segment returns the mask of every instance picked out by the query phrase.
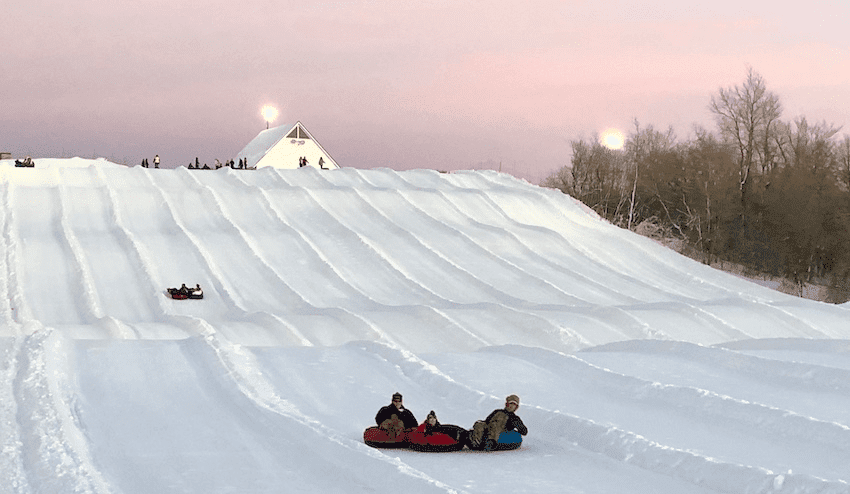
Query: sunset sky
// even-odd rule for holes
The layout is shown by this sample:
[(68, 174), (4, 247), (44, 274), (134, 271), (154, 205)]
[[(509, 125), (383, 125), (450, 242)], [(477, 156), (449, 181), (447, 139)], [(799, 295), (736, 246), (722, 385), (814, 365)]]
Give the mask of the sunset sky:
[(280, 113), (275, 123), (302, 122), (341, 166), (456, 169), (501, 169), (535, 183), (569, 162), (570, 139), (589, 138), (613, 127), (628, 135), (634, 119), (662, 129), (672, 125), (681, 139), (688, 138), (694, 123), (715, 130), (707, 105), (716, 89), (742, 83), (750, 65), (783, 102), (785, 121), (800, 115), (844, 127), (839, 134), (850, 134), (850, 1), (818, 0), (803, 3), (734, 1), (698, 2), (705, 7), (679, 1), (467, 1), (421, 0), (416, 2), (256, 0), (192, 2), (149, 0), (28, 0), (3, 7), (4, 32), (0, 44), (0, 151), (36, 157), (99, 156), (134, 165), (159, 153), (165, 167), (186, 165), (197, 156), (202, 163), (230, 159), (267, 125), (260, 112), (264, 105), (274, 105)]

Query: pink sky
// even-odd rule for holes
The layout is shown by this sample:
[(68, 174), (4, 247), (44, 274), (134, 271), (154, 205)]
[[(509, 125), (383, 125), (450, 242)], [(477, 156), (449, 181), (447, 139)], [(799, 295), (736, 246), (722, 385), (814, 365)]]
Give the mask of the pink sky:
[(166, 166), (186, 165), (197, 156), (203, 162), (230, 159), (265, 126), (259, 109), (268, 102), (280, 108), (278, 123), (302, 122), (342, 166), (441, 169), (497, 168), (536, 182), (569, 162), (569, 142), (615, 126), (628, 134), (633, 119), (663, 129), (672, 124), (680, 138), (687, 138), (694, 123), (715, 129), (707, 104), (718, 88), (742, 83), (751, 65), (783, 101), (785, 121), (800, 115), (845, 127), (840, 134), (850, 134), (850, 4), (845, 0), (816, 0), (793, 6), (782, 2), (719, 1), (697, 8), (680, 1), (466, 1), (421, 0), (416, 2), (246, 0), (241, 2), (89, 1), (27, 0), (3, 8), (5, 30), (0, 48), (0, 151), (37, 157), (100, 156), (135, 164), (158, 153)]

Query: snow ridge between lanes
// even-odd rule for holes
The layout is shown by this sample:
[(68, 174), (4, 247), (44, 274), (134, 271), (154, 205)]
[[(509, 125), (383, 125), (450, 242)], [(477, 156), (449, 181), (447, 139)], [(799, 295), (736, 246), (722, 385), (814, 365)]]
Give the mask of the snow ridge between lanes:
[[(546, 318), (543, 312), (521, 307), (531, 305), (531, 301), (519, 299), (501, 290), (491, 283), (482, 279), (465, 268), (454, 263), (425, 238), (412, 231), (408, 233), (425, 249), (460, 271), (469, 276), (490, 291), (497, 292), (504, 301), (499, 304), (504, 310), (520, 314), (526, 317), (539, 320), (543, 329), (537, 330), (548, 336), (554, 336), (559, 339), (565, 344), (575, 348), (589, 346), (589, 342), (578, 334), (553, 322)], [(487, 258), (495, 260), (502, 266), (508, 266), (513, 271), (558, 293), (564, 303), (575, 304), (584, 302), (565, 292), (552, 283), (533, 274), (475, 242), (464, 233), (431, 216), (410, 202), (404, 194), (398, 194), (399, 198), (420, 214), (445, 229), (451, 231), (451, 235), (462, 238), (471, 245), (475, 245)], [(371, 207), (397, 228), (405, 230), (400, 221), (385, 208), (381, 208), (357, 189), (353, 189), (359, 198)], [(523, 284), (519, 281), (511, 286)]]
[(20, 328), (15, 319), (15, 299), (20, 299), (20, 292), (13, 296), (13, 292), (19, 292), (16, 280), (13, 242), (11, 238), (9, 217), (12, 213), (9, 203), (9, 183), (4, 180), (0, 184), (0, 203), (4, 206), (0, 214), (0, 291), (0, 302), (3, 306), (3, 321), (0, 326), (11, 333), (7, 338), (0, 332), (0, 347), (3, 351), (0, 355), (0, 472), (4, 473), (3, 483), (0, 487), (0, 491), (21, 494), (27, 494), (31, 492), (22, 461), (22, 447), (20, 426), (17, 419), (18, 406), (14, 388), (14, 379), (18, 372), (20, 355), (24, 339), (20, 332)]
[(21, 352), (24, 338), (19, 336), (8, 339), (12, 342), (0, 354), (0, 378), (2, 382), (0, 386), (0, 471), (4, 474), (3, 483), (0, 487), (0, 492), (24, 494), (31, 492), (22, 459), (22, 447), (20, 424), (17, 419), (18, 405), (13, 384), (19, 368), (19, 356)]
[(136, 237), (134, 233), (129, 230), (125, 224), (123, 218), (124, 213), (121, 209), (118, 195), (103, 169), (98, 169), (98, 173), (103, 183), (111, 209), (112, 221), (118, 232), (119, 241), (130, 253), (136, 269), (141, 271), (140, 280), (146, 283), (148, 296), (146, 301), (152, 311), (162, 315), (166, 313), (165, 298), (156, 296), (158, 290), (154, 283), (155, 278), (152, 259), (150, 254)]
[[(71, 252), (74, 265), (73, 272), (77, 274), (80, 289), (78, 293), (81, 300), (81, 305), (86, 308), (86, 314), (89, 324), (104, 315), (104, 311), (95, 290), (90, 267), (88, 265), (84, 251), (76, 235), (69, 225), (66, 187), (61, 180), (58, 180), (58, 199), (60, 211), (60, 221), (61, 231)], [(55, 172), (60, 174), (60, 169)]]
[[(819, 389), (832, 392), (839, 392), (850, 397), (850, 370), (798, 362), (784, 362), (741, 353), (729, 349), (751, 346), (757, 348), (758, 342), (745, 341), (738, 344), (724, 344), (707, 347), (680, 341), (647, 341), (636, 341), (616, 342), (582, 350), (586, 352), (622, 352), (652, 354), (663, 354), (673, 352), (678, 356), (687, 357), (690, 361), (703, 363), (720, 368), (727, 369), (762, 380), (771, 380), (785, 385), (792, 383), (796, 386), (807, 389)], [(786, 342), (784, 346), (798, 350), (805, 350), (807, 346), (822, 340), (783, 339), (776, 342)], [(835, 340), (829, 340), (833, 347), (848, 343)], [(769, 340), (761, 344), (770, 349)]]
[(694, 420), (719, 421), (729, 425), (736, 424), (738, 429), (770, 436), (777, 435), (793, 439), (801, 444), (811, 442), (814, 446), (829, 445), (850, 455), (850, 428), (840, 423), (824, 421), (801, 415), (788, 410), (742, 400), (710, 391), (692, 387), (658, 383), (614, 372), (589, 363), (576, 356), (560, 354), (547, 350), (514, 346), (488, 348), (483, 351), (517, 357), (560, 375), (572, 376), (579, 381), (593, 383), (594, 388), (611, 397), (619, 396), (624, 400), (656, 405), (661, 404)]
[[(790, 474), (778, 474), (764, 468), (724, 462), (695, 453), (663, 445), (631, 432), (614, 427), (601, 425), (591, 420), (531, 405), (524, 405), (525, 423), (535, 423), (541, 426), (534, 436), (544, 442), (555, 442), (554, 446), (563, 448), (562, 441), (569, 441), (589, 452), (602, 454), (616, 460), (632, 464), (648, 471), (682, 480), (722, 492), (735, 494), (802, 493), (837, 494), (846, 492), (850, 485), (843, 481), (829, 481), (808, 475)], [(458, 382), (432, 365), (409, 352), (373, 342), (355, 342), (348, 344), (376, 354), (395, 364), (410, 379), (432, 389), (436, 394), (456, 403), (467, 403), (471, 408), (487, 400), (499, 404), (498, 398)]]
[[(380, 222), (387, 226), (371, 232), (360, 224), (347, 221), (338, 213), (333, 213), (329, 207), (324, 208), (339, 222), (359, 235), (361, 239), (407, 277), (434, 293), (437, 288), (431, 288), (415, 274), (401, 264), (404, 255), (412, 249), (396, 248), (392, 253), (379, 248), (383, 236), (394, 232), (406, 242), (413, 244), (414, 250), (424, 254), (415, 258), (427, 256), (440, 265), (435, 269), (442, 270), (447, 266), (456, 273), (448, 272), (443, 276), (450, 277), (458, 273), (472, 281), (463, 291), (473, 292), (473, 297), (467, 305), (497, 306), (507, 312), (517, 314), (526, 319), (538, 320), (536, 324), (530, 325), (543, 338), (552, 339), (575, 348), (588, 344), (579, 335), (548, 320), (544, 313), (524, 308), (534, 303), (508, 294), (480, 276), (454, 263), (428, 240), (421, 235), (410, 224), (417, 215), (422, 216), (443, 228), (452, 231), (451, 236), (461, 238), (468, 244), (466, 248), (474, 248), (478, 253), (478, 260), (486, 259), (490, 264), (509, 271), (516, 282), (503, 282), (504, 286), (514, 286), (529, 283), (544, 285), (549, 292), (557, 292), (560, 301), (573, 304), (581, 301), (564, 292), (554, 285), (531, 274), (476, 243), (470, 238), (429, 215), (408, 201), (404, 195), (398, 193), (397, 198), (413, 210), (412, 214), (402, 215), (403, 221), (391, 207), (380, 205), (355, 188), (336, 184), (330, 184), (337, 193), (344, 194), (358, 205), (363, 205), (380, 217)], [(465, 301), (453, 301), (451, 294), (443, 295), (435, 293), (439, 298), (440, 314), (447, 314), (445, 307), (463, 306)], [(493, 301), (474, 302), (476, 296), (487, 299), (495, 297)], [(421, 273), (421, 267), (417, 266), (413, 270)], [(470, 297), (465, 292), (461, 297)]]
[(303, 243), (308, 246), (325, 265), (335, 276), (341, 282), (359, 297), (362, 297), (372, 303), (378, 302), (347, 279), (344, 273), (335, 266), (324, 252), (321, 247), (308, 237), (305, 233), (288, 222), (278, 207), (270, 197), (268, 192), (260, 187), (259, 192), (267, 204), (269, 209), (275, 216), (280, 223), (285, 225), (296, 233)]
[(113, 492), (113, 488), (104, 478), (93, 462), (84, 429), (78, 418), (71, 384), (67, 381), (68, 371), (66, 356), (71, 353), (66, 339), (51, 328), (44, 328), (35, 322), (35, 327), (22, 345), (20, 365), (14, 381), (18, 421), (21, 426), (23, 446), (21, 457), (33, 490), (37, 492), (72, 492), (90, 494), (107, 494)]
[[(404, 200), (423, 214), (451, 230), (454, 234), (469, 240), (477, 248), (487, 250), (493, 257), (510, 264), (519, 270), (525, 271), (529, 276), (533, 276), (554, 287), (566, 296), (576, 299), (580, 305), (590, 303), (585, 294), (591, 287), (608, 297), (614, 294), (626, 301), (636, 302), (637, 300), (613, 287), (604, 285), (584, 274), (571, 269), (566, 269), (552, 259), (547, 259), (539, 254), (521, 238), (504, 225), (484, 223), (470, 215), (458, 201), (458, 194), (454, 194), (451, 198), (442, 190), (434, 188), (427, 192), (438, 197), (448, 207), (452, 218), (460, 218), (476, 228), (468, 228), (469, 234), (460, 225), (456, 226), (449, 225), (446, 220), (436, 217), (437, 213), (445, 217), (448, 213), (432, 208), (425, 212), (424, 207), (429, 204), (413, 200), (408, 189), (412, 185), (399, 175), (399, 180), (409, 187), (400, 188), (399, 193)], [(520, 262), (527, 264), (529, 259), (542, 266), (533, 274), (526, 268), (489, 249), (498, 241), (484, 242), (471, 235), (480, 235), (482, 231), (508, 238), (524, 248), (525, 259), (520, 258)], [(482, 192), (470, 190), (464, 192), (463, 196), (472, 196), (478, 201), (485, 203), (499, 214), (495, 217), (510, 225), (521, 227), (526, 230), (533, 229), (544, 235), (561, 235), (549, 229), (533, 225), (521, 224), (508, 216)], [(584, 293), (568, 293), (567, 288), (549, 280), (553, 272), (561, 276), (567, 276), (574, 281), (570, 284), (580, 283)]]
[(572, 439), (573, 443), (583, 448), (650, 471), (683, 480), (721, 492), (735, 494), (837, 494), (846, 493), (850, 485), (843, 481), (829, 481), (804, 474), (778, 473), (759, 467), (722, 462), (696, 453), (666, 446), (625, 430), (599, 424), (593, 421), (535, 406), (529, 416), (536, 416), (544, 425), (547, 436)]
[(392, 459), (369, 447), (362, 443), (350, 440), (301, 412), (297, 407), (280, 396), (273, 385), (264, 376), (252, 353), (244, 350), (241, 346), (233, 344), (221, 337), (209, 323), (200, 319), (195, 319), (194, 323), (203, 339), (214, 351), (220, 362), (227, 370), (227, 375), (231, 377), (243, 394), (258, 406), (279, 415), (292, 419), (316, 432), (321, 437), (344, 448), (393, 465), (403, 474), (414, 479), (418, 479), (426, 483), (422, 487), (429, 486), (445, 492), (453, 493), (464, 492), (449, 486), (417, 470), (397, 459)]
[(372, 241), (362, 233), (340, 219), (331, 209), (326, 207), (322, 201), (316, 197), (316, 193), (308, 188), (304, 188), (303, 193), (322, 209), (325, 213), (336, 222), (337, 227), (345, 231), (347, 235), (357, 239), (357, 243), (364, 246), (372, 259), (378, 264), (383, 265), (388, 272), (394, 277), (396, 282), (401, 282), (404, 289), (400, 292), (410, 291), (425, 297), (429, 302), (436, 301), (447, 301), (445, 299), (413, 278), (405, 267), (386, 253), (378, 243)]
[[(214, 217), (223, 219), (225, 223), (223, 230), (230, 230), (249, 250), (251, 256), (260, 266), (259, 272), (267, 273), (266, 278), (271, 280), (274, 288), (275, 297), (287, 299), (294, 298), (296, 307), (312, 306), (303, 296), (286, 283), (284, 278), (265, 258), (258, 247), (246, 233), (234, 220), (215, 189), (202, 183), (190, 172), (186, 171), (182, 175), (183, 180), (190, 180), (193, 187), (210, 197), (217, 210), (213, 212)], [(297, 344), (308, 346), (314, 345), (296, 326), (287, 322), (280, 316), (266, 310), (248, 312), (248, 320), (257, 321), (262, 325), (270, 325), (282, 329), (292, 335)], [(217, 277), (220, 281), (225, 278), (226, 273), (222, 272)], [(209, 259), (217, 257), (208, 253), (204, 256)], [(198, 245), (204, 244), (198, 239), (194, 242)], [(181, 224), (184, 229), (187, 227)]]
[(151, 178), (151, 183), (161, 196), (167, 209), (169, 217), (177, 229), (187, 240), (201, 262), (213, 278), (213, 283), (216, 290), (222, 297), (226, 306), (244, 315), (248, 314), (241, 299), (232, 288), (229, 282), (223, 276), (221, 271), (209, 251), (200, 241), (197, 235), (189, 230), (179, 216), (174, 201), (159, 183)]

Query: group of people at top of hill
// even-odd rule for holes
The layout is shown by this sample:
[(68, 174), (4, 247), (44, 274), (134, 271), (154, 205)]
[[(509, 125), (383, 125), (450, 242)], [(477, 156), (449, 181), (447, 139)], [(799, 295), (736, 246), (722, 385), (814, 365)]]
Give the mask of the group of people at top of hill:
[(25, 160), (20, 160), (16, 159), (15, 162), (15, 166), (18, 167), (34, 167), (35, 163), (34, 162), (30, 156), (26, 156)]
[[(519, 397), (513, 394), (506, 397), (504, 408), (497, 409), (490, 413), (485, 420), (476, 422), (466, 438), (468, 448), (473, 449), (482, 449), (489, 451), (495, 448), (502, 434), (515, 431), (523, 436), (527, 435), (528, 431), (522, 420), (516, 413), (520, 403)], [(440, 432), (440, 424), (433, 409), (428, 415), (425, 421), (420, 425), (411, 411), (403, 406), (403, 396), (397, 392), (392, 395), (391, 404), (382, 407), (375, 416), (376, 425), (385, 430), (390, 437), (396, 437), (407, 429), (415, 429), (419, 432), (429, 433)]]
[[(191, 161), (188, 167), (190, 169), (219, 169), (226, 166), (235, 169), (249, 169), (247, 158), (240, 158), (238, 164), (232, 159), (223, 164), (217, 159), (215, 161), (214, 167), (211, 167), (205, 163), (204, 166), (200, 165), (199, 158), (196, 157), (193, 164)], [(158, 154), (153, 159), (154, 168), (160, 168), (160, 158)], [(144, 158), (141, 163), (141, 166), (145, 168), (150, 168), (150, 164), (147, 158)]]
[(229, 167), (232, 169), (253, 169), (248, 167), (248, 163), (247, 158), (240, 158), (238, 164), (233, 159), (226, 161), (223, 165), (217, 158), (215, 161), (213, 167), (211, 167), (205, 163), (201, 166), (198, 158), (196, 157), (194, 163), (190, 163), (188, 167), (190, 169), (204, 169), (202, 170), (219, 169), (225, 167)]
[[(154, 156), (154, 168), (159, 168), (160, 162), (160, 158), (158, 154)], [(149, 168), (150, 166), (147, 157), (142, 160), (141, 166), (145, 168)]]

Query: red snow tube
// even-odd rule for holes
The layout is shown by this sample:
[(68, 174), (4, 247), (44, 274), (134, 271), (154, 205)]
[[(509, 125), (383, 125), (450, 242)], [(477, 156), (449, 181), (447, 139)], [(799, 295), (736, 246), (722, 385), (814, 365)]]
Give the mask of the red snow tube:
[(416, 451), (425, 452), (441, 452), (460, 451), (464, 447), (467, 435), (467, 431), (458, 426), (450, 425), (440, 425), (439, 432), (435, 432), (428, 434), (415, 430), (408, 433), (409, 448)]
[(171, 298), (179, 300), (187, 299), (188, 298), (188, 294), (176, 288), (168, 288), (168, 292), (171, 297)]
[(368, 427), (364, 432), (364, 442), (371, 447), (380, 448), (406, 448), (408, 445), (408, 433), (412, 431), (411, 429), (406, 430), (394, 438), (390, 437), (386, 430), (382, 429), (377, 426)]

